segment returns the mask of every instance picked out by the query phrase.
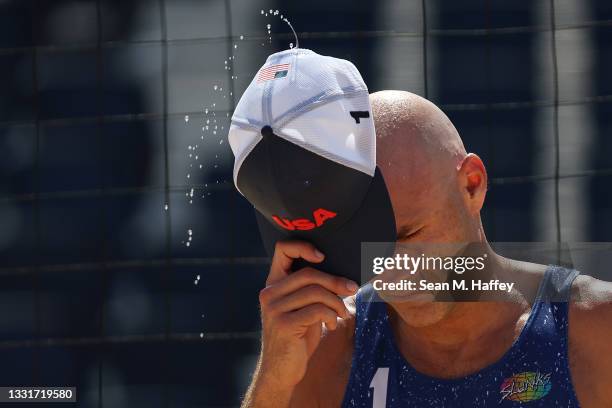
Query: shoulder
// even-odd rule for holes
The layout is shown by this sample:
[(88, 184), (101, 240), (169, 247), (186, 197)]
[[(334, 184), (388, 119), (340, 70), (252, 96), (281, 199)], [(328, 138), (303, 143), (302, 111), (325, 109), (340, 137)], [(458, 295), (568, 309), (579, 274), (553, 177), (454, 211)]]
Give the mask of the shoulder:
[(296, 389), (296, 397), (301, 400), (300, 395), (315, 397), (319, 407), (337, 407), (341, 405), (350, 372), (352, 358), (355, 323), (355, 300), (353, 296), (343, 300), (350, 313), (350, 317), (345, 319), (338, 319), (338, 327), (334, 330), (323, 330), (321, 341), (309, 362), (305, 377)]
[[(570, 306), (570, 313), (574, 321), (572, 325), (582, 329), (590, 328), (591, 337), (594, 333), (612, 334), (612, 295), (612, 282), (608, 282), (599, 280), (586, 275), (579, 275), (575, 280), (572, 286)], [(582, 330), (575, 335), (583, 335), (587, 337)]]
[[(612, 353), (612, 310), (612, 283), (603, 281), (584, 275), (579, 275), (573, 283), (569, 312), (569, 331), (570, 357), (572, 361), (572, 373), (575, 381), (579, 384), (589, 384), (583, 387), (590, 389), (582, 395), (597, 396), (598, 402), (612, 403), (612, 394), (607, 383), (608, 379), (612, 377), (612, 359), (601, 357), (608, 356)], [(580, 397), (580, 387), (576, 387)]]

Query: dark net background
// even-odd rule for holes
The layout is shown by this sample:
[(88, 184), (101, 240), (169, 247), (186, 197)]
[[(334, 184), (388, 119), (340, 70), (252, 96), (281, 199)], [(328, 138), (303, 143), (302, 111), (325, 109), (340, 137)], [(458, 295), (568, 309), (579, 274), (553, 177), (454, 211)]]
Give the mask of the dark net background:
[[(355, 62), (371, 90), (404, 89), (425, 96), (441, 106), (458, 128), (469, 150), (482, 156), (492, 181), (483, 217), (490, 241), (609, 241), (612, 234), (612, 3), (604, 0), (333, 1), (280, 2), (247, 0), (95, 0), (86, 1), (0, 0), (0, 385), (77, 385), (80, 407), (238, 407), (259, 351), (258, 291), (266, 280), (267, 264), (250, 207), (232, 187), (232, 155), (225, 139), (228, 114), (267, 54), (285, 48), (294, 41), (278, 18), (264, 18), (259, 10), (279, 9), (296, 26), (302, 47)], [(201, 140), (204, 108), (212, 105), (223, 131)], [(198, 143), (200, 159), (189, 158), (188, 146)], [(266, 23), (272, 23), (272, 43), (267, 42)], [(193, 203), (184, 195), (195, 188)], [(233, 55), (230, 72), (223, 62)], [(187, 247), (189, 229), (194, 230), (191, 245)], [(214, 93), (214, 84), (225, 89)]]

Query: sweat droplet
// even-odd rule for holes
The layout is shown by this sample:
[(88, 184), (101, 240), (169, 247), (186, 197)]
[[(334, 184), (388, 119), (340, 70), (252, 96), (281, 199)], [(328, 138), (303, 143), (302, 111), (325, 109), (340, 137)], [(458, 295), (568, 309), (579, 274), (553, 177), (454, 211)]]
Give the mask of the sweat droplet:
[(204, 333), (200, 333), (200, 338), (203, 338), (204, 337)]
[(267, 29), (270, 30), (271, 28), (271, 24), (267, 24)]
[(209, 113), (209, 109), (207, 107), (205, 110), (205, 114), (208, 114)]
[(189, 115), (185, 115), (185, 122), (188, 122), (189, 120)]
[[(188, 234), (190, 237), (193, 233), (192, 229), (188, 229)], [(192, 190), (193, 192), (193, 189)]]
[(244, 38), (243, 34), (242, 36), (241, 34), (239, 38), (241, 39), (239, 40), (241, 40), (245, 39)]
[(263, 15), (264, 14), (264, 10), (262, 8), (261, 10), (261, 14)]
[(217, 84), (216, 86), (215, 84), (213, 87), (214, 90), (217, 90), (218, 88)]
[(169, 208), (169, 205), (167, 204), (164, 205), (164, 209), (166, 212)]

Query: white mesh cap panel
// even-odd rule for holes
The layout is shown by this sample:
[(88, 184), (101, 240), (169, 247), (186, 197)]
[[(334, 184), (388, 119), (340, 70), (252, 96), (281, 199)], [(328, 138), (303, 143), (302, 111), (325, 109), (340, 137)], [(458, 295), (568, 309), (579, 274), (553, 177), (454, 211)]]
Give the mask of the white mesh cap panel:
[[(373, 118), (361, 118), (359, 123), (349, 114), (353, 111), (371, 111), (367, 88), (356, 67), (348, 61), (321, 55), (305, 49), (291, 49), (271, 55), (257, 73), (236, 107), (229, 132), (229, 141), (235, 156), (234, 183), (241, 165), (247, 155), (261, 139), (260, 130), (262, 126), (269, 125), (277, 135), (321, 156), (373, 176), (376, 168), (375, 134)], [(282, 64), (288, 64), (287, 75), (283, 77), (261, 80), (262, 74)]]
[[(262, 107), (266, 102), (263, 97), (266, 87), (270, 88), (271, 94), (272, 122), (276, 121), (282, 115), (313, 98), (323, 94), (336, 94), (350, 92), (350, 90), (361, 90), (367, 92), (367, 88), (355, 66), (348, 61), (320, 55), (305, 49), (292, 49), (270, 55), (253, 79), (234, 110), (233, 118), (254, 123), (263, 123), (264, 116)], [(259, 74), (268, 67), (282, 64), (289, 64), (288, 75), (280, 80), (258, 81)], [(271, 126), (275, 123), (265, 123)]]
[(286, 63), (290, 64), (288, 75), (288, 80), (281, 80), (271, 81), (272, 91), (272, 99), (271, 103), (272, 117), (275, 121), (288, 111), (322, 94), (332, 95), (358, 90), (368, 90), (354, 65), (348, 61), (316, 54), (308, 50), (302, 50), (300, 52), (281, 54), (280, 58), (277, 63)]
[(257, 85), (257, 79), (255, 76), (243, 94), (234, 110), (232, 119), (238, 119), (247, 122), (261, 123), (263, 118), (262, 107), (263, 87)]
[(360, 124), (350, 115), (350, 111), (371, 111), (368, 97), (366, 93), (359, 96), (348, 98), (342, 98), (325, 104), (301, 114), (281, 128), (274, 130), (278, 135), (319, 155), (370, 175), (374, 175), (376, 164), (375, 138), (371, 136), (375, 133), (372, 117), (366, 118), (360, 118)]

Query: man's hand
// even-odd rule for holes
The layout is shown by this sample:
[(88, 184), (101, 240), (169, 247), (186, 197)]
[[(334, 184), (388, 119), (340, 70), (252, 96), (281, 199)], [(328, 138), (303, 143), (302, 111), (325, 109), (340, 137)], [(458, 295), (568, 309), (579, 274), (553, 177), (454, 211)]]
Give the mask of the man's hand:
[(257, 370), (242, 407), (263, 407), (288, 407), (294, 387), (303, 379), (310, 359), (320, 342), (323, 322), (328, 330), (336, 330), (338, 318), (347, 318), (349, 313), (339, 296), (348, 296), (354, 294), (358, 288), (357, 284), (347, 279), (330, 275), (309, 267), (291, 273), (291, 266), (294, 259), (302, 258), (311, 263), (319, 263), (325, 258), (312, 244), (300, 241), (283, 241), (277, 243), (266, 286), (260, 293), (260, 299), (262, 319), (262, 350)]

